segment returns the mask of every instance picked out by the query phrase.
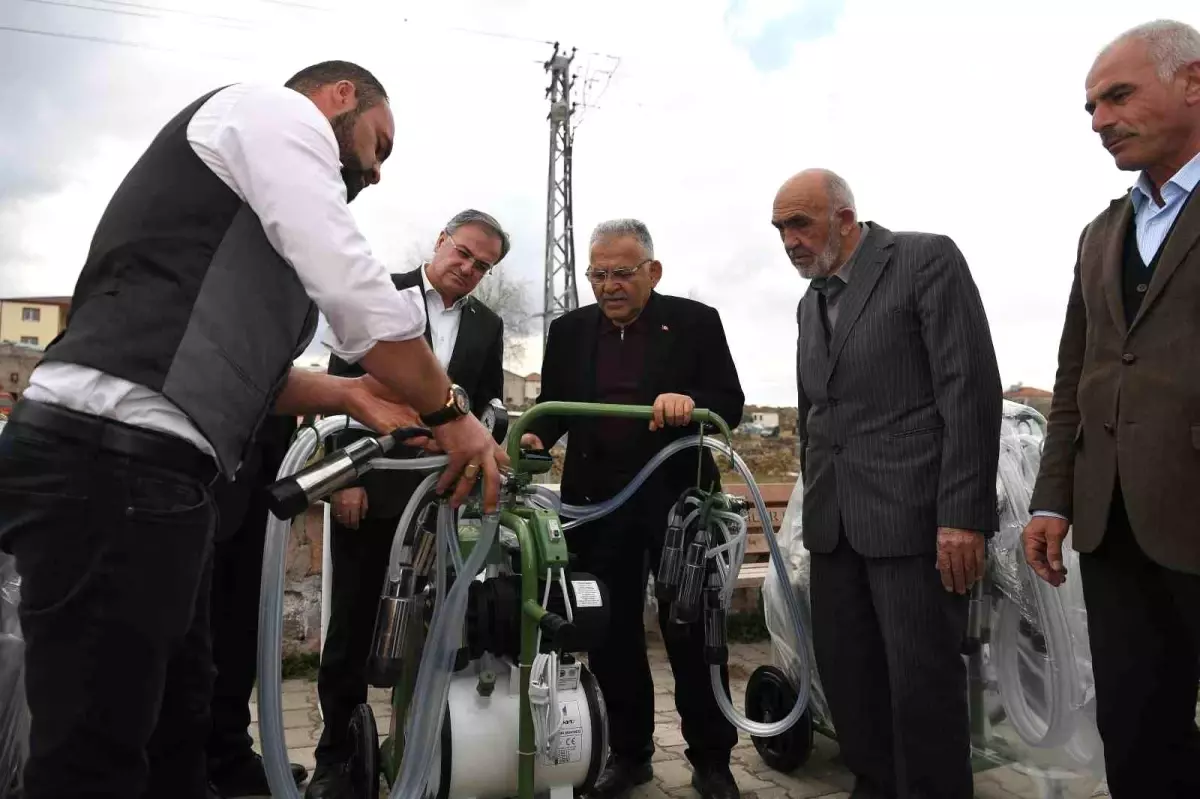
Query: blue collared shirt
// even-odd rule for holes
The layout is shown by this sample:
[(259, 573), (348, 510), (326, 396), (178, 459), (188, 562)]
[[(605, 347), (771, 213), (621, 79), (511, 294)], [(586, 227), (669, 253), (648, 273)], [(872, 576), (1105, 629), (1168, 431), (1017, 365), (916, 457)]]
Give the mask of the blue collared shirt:
[(1131, 191), (1138, 248), (1144, 263), (1149, 264), (1161, 247), (1188, 196), (1200, 181), (1200, 153), (1198, 153), (1160, 188), (1163, 205), (1159, 206), (1153, 199), (1152, 185), (1145, 173), (1141, 174)]

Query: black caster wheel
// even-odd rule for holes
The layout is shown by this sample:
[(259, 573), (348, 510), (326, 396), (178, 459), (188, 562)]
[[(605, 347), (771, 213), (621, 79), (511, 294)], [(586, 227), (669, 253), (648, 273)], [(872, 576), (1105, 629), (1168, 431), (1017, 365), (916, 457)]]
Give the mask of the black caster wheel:
[(353, 712), (349, 724), (349, 738), (351, 749), (349, 760), (349, 779), (352, 790), (351, 795), (352, 799), (378, 799), (380, 774), (378, 754), (379, 748), (377, 727), (371, 707), (365, 703), (357, 706)]
[[(752, 674), (748, 683), (745, 703), (747, 718), (753, 721), (768, 723), (783, 719), (790, 713), (797, 700), (797, 693), (781, 670), (773, 666), (760, 666)], [(753, 745), (762, 759), (770, 768), (781, 773), (791, 773), (807, 761), (813, 749), (813, 729), (811, 709), (806, 709), (799, 720), (787, 731), (777, 736), (763, 738), (752, 736)]]

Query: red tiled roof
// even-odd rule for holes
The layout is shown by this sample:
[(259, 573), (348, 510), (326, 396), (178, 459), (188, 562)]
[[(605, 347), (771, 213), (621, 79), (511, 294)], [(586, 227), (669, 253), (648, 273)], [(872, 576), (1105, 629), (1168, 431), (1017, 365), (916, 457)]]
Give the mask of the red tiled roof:
[(1010, 399), (1017, 398), (1028, 398), (1032, 399), (1039, 398), (1050, 398), (1053, 396), (1052, 392), (1030, 387), (1023, 386), (1015, 388), (1004, 393), (1005, 397)]
[(0, 301), (7, 302), (37, 304), (62, 305), (70, 305), (72, 297), (10, 297), (8, 298), (0, 298)]

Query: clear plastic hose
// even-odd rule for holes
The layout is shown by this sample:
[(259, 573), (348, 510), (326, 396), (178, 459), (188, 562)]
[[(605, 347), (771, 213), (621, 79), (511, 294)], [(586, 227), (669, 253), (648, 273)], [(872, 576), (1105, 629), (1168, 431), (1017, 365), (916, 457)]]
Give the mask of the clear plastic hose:
[(389, 557), (388, 581), (400, 580), (400, 570), (402, 554), (406, 532), (412, 523), (417, 512), (426, 496), (434, 487), (439, 477), (439, 473), (435, 472), (429, 475), (420, 483), (405, 507), (394, 535)]
[[(726, 443), (711, 436), (694, 435), (674, 441), (656, 454), (618, 494), (606, 501), (586, 506), (575, 506), (564, 503), (541, 485), (533, 488), (532, 500), (540, 505), (554, 509), (563, 517), (573, 518), (571, 522), (562, 525), (565, 530), (609, 515), (630, 499), (651, 473), (677, 452), (697, 446), (703, 446), (726, 456), (745, 480), (755, 505), (770, 552), (770, 560), (782, 584), (789, 584), (789, 577), (770, 522), (771, 517), (750, 471), (742, 459)], [(756, 737), (774, 737), (786, 732), (801, 718), (809, 702), (811, 679), (811, 666), (808, 661), (807, 650), (802, 647), (797, 672), (800, 677), (795, 705), (787, 716), (775, 722), (768, 723), (751, 721), (737, 711), (722, 686), (720, 668), (712, 665), (710, 677), (717, 703), (725, 717), (738, 728)], [(729, 567), (722, 596), (727, 606), (741, 568), (745, 549), (744, 545), (729, 547)], [(800, 608), (794, 592), (788, 590), (784, 595), (786, 612), (799, 640), (806, 640)]]
[[(423, 796), (433, 765), (444, 715), (455, 658), (467, 607), (468, 591), (473, 577), (481, 570), (497, 534), (499, 523), (499, 514), (486, 514), (481, 525), (480, 536), (443, 602), (437, 603), (412, 696), (422, 699), (412, 704), (405, 728), (405, 753), (399, 774), (390, 794), (391, 799), (402, 799)], [(441, 558), (458, 545), (453, 512), (439, 512), (438, 528), (441, 545), (437, 567), (439, 579), (443, 579), (447, 564)], [(450, 506), (444, 505), (440, 511), (448, 511)]]
[[(1075, 733), (1076, 721), (1072, 712), (1080, 701), (1076, 694), (1082, 689), (1064, 605), (1058, 590), (1036, 577), (1021, 558), (1010, 578), (1019, 582), (1020, 593), (1001, 606), (992, 644), (1001, 696), (1007, 717), (1020, 737), (1029, 745), (1040, 748), (1053, 748), (1065, 745)], [(998, 479), (1014, 524), (1022, 529), (1028, 521), (1033, 481), (1022, 466), (1032, 443), (1019, 433), (1002, 440), (1003, 449), (998, 466)], [(1024, 616), (1042, 632), (1046, 645), (1045, 662), (1046, 693), (1044, 717), (1031, 707), (1024, 685), (1023, 671), (1027, 670), (1028, 647), (1022, 646), (1021, 623)]]
[[(260, 735), (266, 775), (273, 799), (301, 799), (291, 772), (284, 734), (282, 703), (282, 623), (287, 544), (292, 521), (278, 519), (271, 514), (268, 521), (264, 549), (259, 614), (259, 654), (257, 692)], [(301, 469), (317, 449), (320, 440), (351, 427), (344, 416), (326, 418), (316, 423), (316, 432), (311, 428), (302, 429), (286, 454), (278, 472), (279, 479), (291, 476)], [(393, 468), (410, 470), (439, 469), (447, 463), (445, 455), (436, 457), (374, 461), (373, 468)]]

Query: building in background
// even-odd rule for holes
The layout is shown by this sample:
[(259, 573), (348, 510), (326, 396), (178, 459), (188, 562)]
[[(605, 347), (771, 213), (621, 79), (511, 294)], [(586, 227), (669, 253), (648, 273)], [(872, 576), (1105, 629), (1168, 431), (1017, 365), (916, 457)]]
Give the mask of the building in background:
[(1031, 407), (1048, 418), (1053, 392), (1026, 386), (1019, 383), (1010, 387), (1003, 395), (1005, 399)]
[(541, 391), (541, 381), (540, 374), (536, 373), (532, 373), (525, 376), (524, 381), (524, 398), (527, 405), (534, 405)]
[(0, 342), (22, 345), (42, 350), (65, 328), (71, 297), (32, 297), (28, 298), (0, 298)]
[(0, 344), (0, 417), (4, 417), (28, 386), (29, 378), (33, 370), (40, 361), (43, 353), (40, 349), (30, 346), (6, 342)]

